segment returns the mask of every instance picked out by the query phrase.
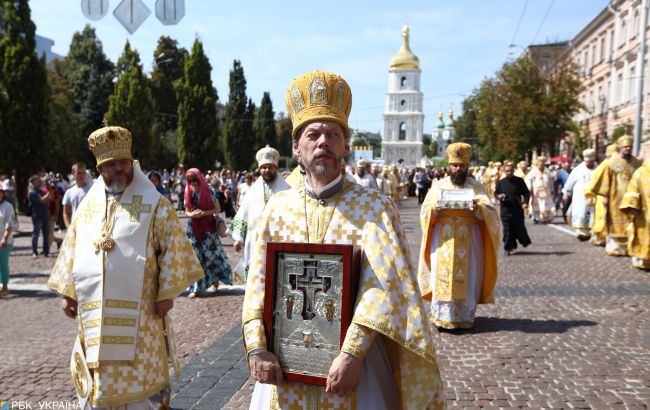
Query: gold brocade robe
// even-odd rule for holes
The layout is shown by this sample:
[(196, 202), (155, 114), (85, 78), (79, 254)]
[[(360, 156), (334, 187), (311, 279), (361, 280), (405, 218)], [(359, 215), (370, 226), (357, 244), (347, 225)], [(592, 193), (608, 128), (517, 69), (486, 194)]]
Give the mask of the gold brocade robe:
[[(190, 284), (203, 277), (203, 272), (185, 232), (181, 228), (176, 212), (170, 202), (161, 198), (157, 206), (147, 241), (147, 257), (144, 269), (144, 282), (140, 312), (137, 347), (134, 361), (127, 362), (100, 361), (98, 368), (91, 370), (93, 383), (90, 401), (93, 407), (111, 407), (142, 400), (170, 385), (168, 358), (163, 331), (163, 322), (155, 313), (155, 302), (176, 297)], [(83, 215), (76, 213), (69, 228), (48, 281), (48, 287), (60, 294), (77, 300), (72, 271), (75, 258), (76, 225), (82, 222)], [(173, 344), (172, 329), (167, 329), (170, 335), (169, 339)], [(176, 351), (172, 345), (169, 352)], [(87, 238), (90, 242), (96, 238)], [(166, 321), (171, 325), (171, 320)]]
[(640, 211), (640, 213), (632, 217), (632, 225), (630, 227), (633, 234), (629, 236), (628, 247), (628, 253), (633, 259), (632, 264), (636, 267), (644, 269), (650, 269), (650, 162), (645, 161), (634, 173), (627, 186), (627, 189), (620, 204), (620, 208), (632, 208)]
[(303, 185), (304, 181), (304, 175), (301, 171), (301, 170), (300, 166), (296, 166), (292, 171), (285, 179), (285, 180), (289, 186), (295, 189), (296, 189)]
[(603, 201), (603, 197), (595, 194), (592, 190), (593, 186), (593, 181), (600, 178), (605, 169), (606, 159), (597, 166), (592, 175), (591, 181), (585, 190), (585, 197), (594, 200), (594, 223), (591, 229), (591, 237), (590, 242), (597, 245), (605, 245), (606, 227), (606, 217), (607, 211)]
[(606, 220), (605, 220), (607, 236), (624, 244), (627, 240), (626, 226), (629, 222), (629, 217), (620, 211), (620, 205), (628, 184), (635, 170), (641, 165), (641, 161), (634, 157), (628, 161), (622, 158), (619, 154), (615, 153), (610, 158), (606, 160), (595, 170), (590, 183), (585, 192), (589, 195), (598, 195), (608, 198), (608, 203), (606, 206)]
[[(306, 195), (303, 186), (278, 193), (271, 198), (265, 210), (258, 232), (257, 244), (254, 248), (245, 295), (242, 320), (247, 353), (259, 348), (266, 348), (262, 321), (265, 287), (266, 243), (271, 242), (306, 242), (330, 244), (348, 244), (360, 247), (362, 251), (359, 287), (352, 323), (360, 329), (368, 328), (384, 339), (403, 409), (441, 408), (445, 406), (443, 388), (435, 358), (435, 352), (429, 327), (415, 279), (407, 242), (397, 211), (392, 200), (346, 179), (341, 191), (326, 199), (317, 200)], [(273, 389), (270, 408), (277, 409), (346, 409), (356, 409), (356, 393), (347, 398), (324, 392), (324, 387), (295, 383), (287, 383)]]
[[(422, 206), (420, 218), (423, 235), (420, 252), (418, 271), (418, 284), (423, 297), (429, 300), (433, 297), (451, 301), (464, 297), (468, 272), (462, 270), (470, 256), (468, 238), (462, 234), (464, 221), (474, 219), (473, 223), (478, 223), (481, 234), (483, 249), (483, 265), (481, 293), (477, 303), (494, 303), (493, 292), (497, 278), (497, 258), (501, 235), (499, 214), (482, 186), (472, 178), (468, 177), (464, 187), (454, 186), (448, 176), (432, 186)], [(458, 189), (460, 188), (473, 189), (477, 203), (475, 212), (478, 217), (474, 217), (471, 211), (443, 210), (434, 215), (433, 208), (440, 201), (442, 189)], [(435, 224), (442, 224), (438, 251), (438, 265), (432, 273), (430, 255)], [(437, 295), (431, 295), (435, 287)], [(442, 252), (450, 257), (443, 257)]]

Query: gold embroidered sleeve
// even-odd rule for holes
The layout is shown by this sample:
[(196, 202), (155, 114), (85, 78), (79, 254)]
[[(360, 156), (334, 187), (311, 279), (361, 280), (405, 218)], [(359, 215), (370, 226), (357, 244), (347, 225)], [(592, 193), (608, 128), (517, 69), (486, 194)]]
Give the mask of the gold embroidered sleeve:
[(59, 254), (53, 268), (47, 283), (48, 287), (59, 294), (76, 300), (76, 294), (72, 272), (74, 259), (76, 236), (76, 220), (73, 221), (68, 230), (60, 249)]
[(159, 287), (156, 301), (173, 298), (180, 294), (185, 288), (197, 280), (203, 277), (203, 271), (186, 234), (182, 229), (175, 210), (169, 201), (161, 199), (156, 209), (153, 228), (153, 240), (157, 253), (157, 261), (160, 269), (158, 281)]
[(359, 325), (353, 322), (348, 328), (344, 342), (341, 351), (351, 354), (359, 359), (363, 360), (367, 354), (376, 336), (377, 332), (364, 326)]
[(254, 319), (243, 324), (243, 336), (245, 345), (245, 349), (247, 354), (256, 349), (267, 349), (266, 341), (263, 324), (260, 319)]
[(637, 209), (641, 209), (641, 190), (640, 177), (642, 170), (641, 168), (634, 173), (627, 186), (626, 191), (624, 195), (620, 204), (620, 209), (630, 208)]

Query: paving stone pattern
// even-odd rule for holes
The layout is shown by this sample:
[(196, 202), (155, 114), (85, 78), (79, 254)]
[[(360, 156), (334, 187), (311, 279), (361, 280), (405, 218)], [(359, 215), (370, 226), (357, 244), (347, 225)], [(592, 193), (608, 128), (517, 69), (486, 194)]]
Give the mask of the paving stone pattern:
[[(434, 332), (438, 361), (445, 384), (448, 403), (451, 408), (542, 408), (647, 409), (650, 404), (650, 273), (630, 268), (628, 259), (605, 256), (603, 248), (593, 247), (549, 226), (528, 225), (533, 244), (509, 257), (501, 257), (495, 305), (480, 305), (474, 329), (464, 331)], [(173, 311), (178, 345), (183, 364), (182, 379), (174, 381), (173, 406), (178, 409), (248, 409), (253, 385), (243, 358), (239, 325), (242, 299), (241, 291), (221, 291), (216, 296), (193, 300), (179, 298)], [(0, 399), (41, 400), (45, 398), (61, 400), (73, 396), (67, 363), (75, 331), (74, 323), (60, 313), (57, 300), (48, 293), (36, 290), (24, 290), (0, 302)], [(13, 276), (25, 284), (44, 283), (48, 260), (31, 260), (28, 246), (11, 259)], [(411, 199), (400, 206), (401, 214), (414, 259), (420, 246), (419, 208), (415, 200)], [(225, 247), (232, 263), (237, 260), (230, 246)]]

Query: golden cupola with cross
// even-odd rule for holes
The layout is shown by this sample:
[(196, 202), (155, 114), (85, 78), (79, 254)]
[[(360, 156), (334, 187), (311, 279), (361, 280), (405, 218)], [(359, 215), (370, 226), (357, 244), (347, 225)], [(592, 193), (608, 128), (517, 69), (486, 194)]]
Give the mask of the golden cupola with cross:
[(411, 51), (409, 43), (410, 31), (408, 25), (405, 25), (402, 31), (403, 42), (400, 48), (396, 55), (390, 60), (390, 70), (407, 70), (420, 69), (418, 57)]

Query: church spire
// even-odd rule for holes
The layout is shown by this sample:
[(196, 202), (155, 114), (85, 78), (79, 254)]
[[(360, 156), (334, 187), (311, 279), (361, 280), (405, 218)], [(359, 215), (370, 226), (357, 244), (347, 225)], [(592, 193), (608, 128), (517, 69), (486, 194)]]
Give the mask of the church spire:
[(405, 25), (402, 31), (402, 35), (403, 39), (401, 47), (397, 54), (391, 59), (390, 65), (390, 69), (399, 70), (410, 70), (414, 69), (419, 70), (419, 60), (417, 56), (411, 51), (409, 43), (410, 35), (410, 30), (408, 26), (409, 25)]

